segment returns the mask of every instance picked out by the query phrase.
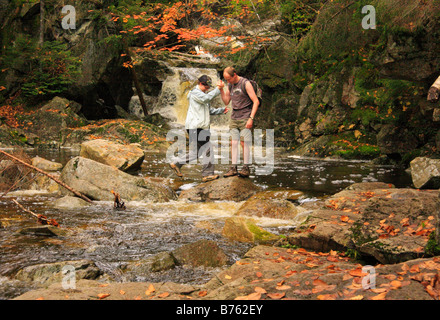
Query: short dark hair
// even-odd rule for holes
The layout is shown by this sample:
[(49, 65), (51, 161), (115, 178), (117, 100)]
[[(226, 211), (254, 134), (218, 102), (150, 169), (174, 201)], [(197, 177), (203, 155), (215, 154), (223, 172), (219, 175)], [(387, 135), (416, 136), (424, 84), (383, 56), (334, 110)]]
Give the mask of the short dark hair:
[(212, 80), (209, 76), (205, 75), (203, 75), (197, 80), (201, 83), (208, 86), (211, 86), (212, 82)]

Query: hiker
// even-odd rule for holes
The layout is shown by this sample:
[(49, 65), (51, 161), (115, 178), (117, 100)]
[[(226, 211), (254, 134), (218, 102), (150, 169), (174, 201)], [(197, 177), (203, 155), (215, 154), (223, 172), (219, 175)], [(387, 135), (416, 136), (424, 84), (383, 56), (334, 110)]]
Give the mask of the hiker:
[(212, 85), (212, 79), (206, 75), (202, 75), (198, 80), (198, 85), (188, 93), (187, 97), (189, 101), (189, 107), (185, 124), (185, 128), (189, 137), (190, 152), (176, 159), (174, 162), (170, 163), (170, 167), (174, 170), (177, 176), (184, 177), (180, 170), (183, 165), (197, 159), (203, 155), (202, 170), (202, 182), (206, 182), (220, 178), (214, 174), (214, 156), (211, 149), (210, 134), (210, 115), (217, 115), (229, 112), (228, 107), (218, 108), (211, 108), (211, 102), (221, 93), (218, 87), (213, 90), (208, 92)]
[[(224, 174), (224, 177), (229, 177), (239, 175), (247, 178), (250, 174), (250, 147), (252, 140), (252, 135), (251, 130), (254, 125), (254, 119), (260, 103), (253, 86), (249, 80), (238, 75), (233, 67), (228, 67), (223, 71), (224, 78), (228, 83), (227, 89), (224, 88), (224, 84), (219, 86), (223, 102), (227, 105), (232, 101), (232, 112), (229, 127), (232, 139), (231, 150), (232, 164), (228, 172)], [(244, 138), (241, 142), (243, 153), (243, 166), (241, 170), (237, 171), (239, 144), (240, 138)]]

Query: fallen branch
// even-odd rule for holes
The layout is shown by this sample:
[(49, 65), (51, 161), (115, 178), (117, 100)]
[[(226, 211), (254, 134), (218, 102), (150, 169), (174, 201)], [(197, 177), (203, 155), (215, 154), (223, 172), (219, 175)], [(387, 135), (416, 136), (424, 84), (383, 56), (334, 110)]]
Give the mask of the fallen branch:
[(59, 227), (59, 225), (57, 221), (53, 219), (49, 219), (43, 215), (39, 214), (37, 214), (28, 209), (27, 209), (17, 201), (14, 199), (11, 200), (18, 205), (22, 210), (32, 215), (37, 218), (37, 222), (44, 225), (52, 225), (58, 227)]
[(1, 153), (22, 164), (37, 171), (37, 172), (41, 173), (45, 175), (54, 181), (73, 193), (77, 196), (80, 197), (86, 201), (92, 204), (92, 200), (91, 200), (87, 197), (79, 192), (73, 189), (50, 174), (40, 169), (21, 160), (6, 152), (2, 150), (0, 150), (0, 154)]

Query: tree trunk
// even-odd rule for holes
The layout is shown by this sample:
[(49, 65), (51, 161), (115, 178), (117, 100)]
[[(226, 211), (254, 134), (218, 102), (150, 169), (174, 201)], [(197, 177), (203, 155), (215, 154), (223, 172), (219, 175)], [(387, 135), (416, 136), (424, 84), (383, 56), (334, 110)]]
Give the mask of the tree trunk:
[(44, 4), (44, 0), (40, 0), (40, 26), (39, 43), (39, 47), (42, 48), (44, 40)]

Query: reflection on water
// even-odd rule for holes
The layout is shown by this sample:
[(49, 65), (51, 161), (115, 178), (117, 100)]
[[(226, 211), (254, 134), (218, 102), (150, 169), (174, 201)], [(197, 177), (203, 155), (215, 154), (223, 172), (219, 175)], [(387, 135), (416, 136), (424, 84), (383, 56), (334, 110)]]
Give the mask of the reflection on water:
[[(20, 269), (29, 265), (61, 261), (87, 259), (95, 261), (102, 270), (118, 281), (169, 281), (191, 283), (204, 283), (219, 271), (215, 269), (178, 267), (168, 271), (143, 275), (135, 275), (124, 273), (119, 268), (128, 262), (143, 259), (163, 251), (171, 251), (183, 245), (202, 239), (215, 240), (229, 257), (231, 262), (238, 260), (251, 246), (222, 238), (221, 233), (224, 219), (233, 215), (242, 204), (233, 202), (199, 203), (184, 203), (176, 201), (162, 204), (154, 204), (138, 202), (128, 202), (126, 211), (114, 211), (112, 202), (98, 201), (89, 207), (67, 211), (53, 208), (52, 203), (55, 199), (53, 196), (42, 194), (27, 195), (16, 193), (0, 199), (0, 220), (3, 226), (0, 230), (0, 299), (9, 299), (32, 288), (19, 282), (11, 282), (8, 278)], [(300, 199), (300, 203), (316, 201), (323, 196), (335, 193), (356, 182), (377, 181), (392, 183), (399, 187), (411, 186), (410, 176), (402, 169), (384, 166), (373, 166), (366, 162), (347, 162), (297, 158), (275, 153), (275, 164), (273, 172), (269, 175), (250, 176), (254, 182), (266, 189), (291, 189), (303, 191), (305, 196)], [(35, 226), (35, 219), (18, 209), (9, 197), (17, 198), (20, 203), (35, 212), (57, 220), (63, 228), (67, 228), (74, 232), (66, 238), (45, 238), (36, 236), (19, 234), (19, 230), (26, 227)], [(166, 163), (164, 154), (147, 153), (146, 158), (138, 175), (176, 178)], [(182, 170), (185, 176), (181, 181), (181, 190), (190, 188), (201, 182), (200, 165), (187, 165)], [(79, 152), (67, 149), (60, 152), (38, 152), (34, 150), (27, 151), (32, 156), (38, 155), (47, 159), (65, 164)], [(292, 221), (283, 221), (267, 218), (259, 220), (259, 224), (275, 232), (287, 232), (292, 226)], [(228, 165), (220, 164), (215, 168), (220, 175), (228, 169)]]

